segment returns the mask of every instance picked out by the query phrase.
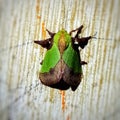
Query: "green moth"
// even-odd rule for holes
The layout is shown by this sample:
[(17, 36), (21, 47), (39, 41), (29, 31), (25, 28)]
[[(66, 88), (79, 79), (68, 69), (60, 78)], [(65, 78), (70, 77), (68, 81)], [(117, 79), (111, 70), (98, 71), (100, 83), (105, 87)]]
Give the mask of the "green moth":
[[(62, 90), (66, 90), (71, 87), (72, 90), (75, 91), (79, 84), (80, 84), (82, 76), (82, 65), (87, 64), (85, 61), (81, 61), (79, 49), (79, 47), (83, 49), (88, 43), (88, 39), (89, 40), (94, 37), (90, 36), (86, 37), (81, 37), (80, 39), (79, 34), (80, 34), (83, 27), (83, 25), (80, 26), (80, 27), (74, 30), (73, 30), (69, 33), (67, 33), (67, 31), (63, 29), (57, 32), (58, 33), (53, 33), (48, 30), (47, 29), (48, 34), (49, 32), (50, 38), (46, 39), (47, 40), (33, 41), (36, 43), (47, 49), (44, 59), (41, 64), (41, 68), (40, 70), (39, 77), (42, 83), (47, 86), (58, 89)], [(72, 38), (72, 33), (76, 31), (76, 35), (73, 37)]]

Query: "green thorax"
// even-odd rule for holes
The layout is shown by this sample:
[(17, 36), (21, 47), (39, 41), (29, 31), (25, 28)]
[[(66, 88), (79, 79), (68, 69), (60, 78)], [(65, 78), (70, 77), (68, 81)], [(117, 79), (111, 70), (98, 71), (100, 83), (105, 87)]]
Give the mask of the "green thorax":
[(61, 54), (64, 52), (64, 51), (68, 46), (71, 42), (71, 37), (64, 29), (60, 31), (54, 36), (53, 44), (56, 44)]
[(82, 71), (80, 63), (80, 57), (79, 53), (74, 50), (72, 46), (72, 40), (70, 35), (63, 29), (64, 30), (62, 30), (55, 34), (54, 38), (53, 39), (53, 44), (51, 48), (52, 49), (49, 49), (46, 53), (45, 57), (43, 61), (43, 64), (42, 64), (40, 72), (42, 73), (49, 72), (51, 68), (54, 68), (61, 58), (62, 59), (63, 59), (67, 66), (76, 73), (81, 73)]

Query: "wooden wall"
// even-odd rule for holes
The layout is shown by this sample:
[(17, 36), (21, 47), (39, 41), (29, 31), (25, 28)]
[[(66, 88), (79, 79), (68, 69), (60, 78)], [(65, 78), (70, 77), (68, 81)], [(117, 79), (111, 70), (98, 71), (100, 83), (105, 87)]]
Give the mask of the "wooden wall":
[[(0, 119), (3, 120), (119, 120), (120, 118), (120, 49), (120, 0), (34, 0), (1, 0), (0, 3)], [(50, 88), (45, 86), (40, 83), (38, 73), (39, 75), (40, 61), (44, 58), (45, 50), (39, 46), (34, 44), (32, 40), (39, 40), (44, 39), (49, 37), (49, 36), (45, 29), (47, 28), (51, 31), (56, 32), (63, 28), (65, 28), (68, 32), (78, 27), (83, 24), (84, 28), (82, 32), (82, 36), (94, 35), (97, 31), (96, 37), (99, 39), (92, 39), (89, 43), (86, 48), (81, 51), (81, 58), (89, 63), (83, 67), (84, 76), (81, 83), (76, 91), (74, 92), (70, 89), (66, 91), (62, 91)]]

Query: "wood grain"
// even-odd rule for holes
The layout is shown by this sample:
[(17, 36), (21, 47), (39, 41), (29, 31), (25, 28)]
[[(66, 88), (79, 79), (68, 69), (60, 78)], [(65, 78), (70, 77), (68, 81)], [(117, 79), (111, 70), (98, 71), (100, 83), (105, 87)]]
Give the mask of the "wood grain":
[[(118, 0), (35, 0), (37, 1), (29, 0), (1, 0), (0, 3), (0, 120), (28, 120), (32, 119), (45, 120), (110, 120), (120, 120), (120, 100), (119, 102), (120, 94), (120, 48), (120, 1)], [(34, 44), (32, 40), (39, 40), (44, 39), (49, 37), (45, 30), (46, 28), (53, 32), (56, 32), (64, 27), (68, 32), (71, 30), (77, 28), (82, 24), (84, 25), (84, 29), (82, 33), (82, 36), (94, 35), (97, 31), (96, 39), (92, 39), (84, 50), (81, 51), (81, 58), (89, 63), (83, 67), (84, 75), (81, 83), (77, 90), (73, 93), (70, 89), (65, 92), (50, 88), (45, 86), (40, 83), (38, 75), (39, 74), (40, 62), (43, 59), (45, 52), (40, 46)]]

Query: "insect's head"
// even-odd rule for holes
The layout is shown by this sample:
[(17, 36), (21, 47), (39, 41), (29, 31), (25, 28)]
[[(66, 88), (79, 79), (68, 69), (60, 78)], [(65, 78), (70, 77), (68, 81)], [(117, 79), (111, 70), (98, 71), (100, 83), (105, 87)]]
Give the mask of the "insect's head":
[[(97, 38), (95, 37), (96, 33), (92, 36), (84, 37), (79, 37), (79, 33), (80, 35), (83, 28), (83, 25), (80, 26), (80, 27), (74, 30), (73, 29), (70, 33), (66, 33), (68, 32), (64, 29), (61, 30), (56, 33), (53, 33), (48, 30), (47, 31), (49, 34), (50, 36), (51, 37), (45, 40), (37, 41), (33, 41), (36, 43), (47, 49), (50, 49), (54, 43), (58, 46), (62, 46), (64, 49), (70, 44), (68, 43), (72, 43), (73, 48), (78, 49), (80, 46), (82, 49), (88, 44), (88, 40), (92, 39), (93, 38)], [(74, 37), (72, 37), (72, 33), (75, 32), (77, 32)]]

